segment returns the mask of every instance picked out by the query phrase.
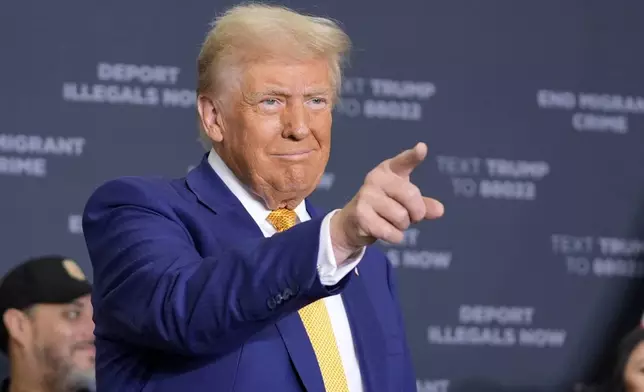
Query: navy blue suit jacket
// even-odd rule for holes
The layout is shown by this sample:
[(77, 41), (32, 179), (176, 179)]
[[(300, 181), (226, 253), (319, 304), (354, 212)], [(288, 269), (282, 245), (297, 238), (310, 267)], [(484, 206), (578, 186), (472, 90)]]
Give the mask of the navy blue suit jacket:
[(325, 287), (320, 283), (316, 267), (322, 215), (306, 203), (311, 220), (265, 239), (260, 229), (204, 158), (200, 165), (183, 178), (169, 181), (156, 178), (126, 177), (110, 181), (100, 186), (89, 199), (83, 215), (83, 229), (94, 272), (93, 300), (97, 354), (97, 386), (99, 392), (110, 391), (236, 391), (323, 392), (324, 388), (316, 357), (296, 310), (318, 299), (341, 293), (352, 331), (365, 391), (416, 391), (416, 386), (391, 268), (383, 253), (372, 247), (368, 248), (359, 266), (359, 275), (350, 272), (336, 287)]

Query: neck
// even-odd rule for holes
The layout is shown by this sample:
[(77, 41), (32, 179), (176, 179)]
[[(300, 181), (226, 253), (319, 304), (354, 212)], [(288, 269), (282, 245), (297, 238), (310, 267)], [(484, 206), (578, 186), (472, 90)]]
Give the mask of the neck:
[(266, 183), (259, 186), (257, 191), (253, 190), (253, 192), (263, 200), (266, 207), (270, 210), (275, 210), (283, 208), (294, 210), (305, 198), (295, 194), (280, 192), (275, 189), (271, 185)]
[(55, 388), (51, 385), (47, 385), (41, 378), (36, 377), (32, 374), (27, 375), (27, 374), (12, 371), (10, 377), (10, 382), (8, 392), (54, 392)]
[(42, 385), (37, 386), (19, 385), (15, 384), (12, 380), (11, 383), (9, 387), (9, 392), (50, 392), (53, 390), (44, 388)]
[(16, 361), (12, 360), (11, 363), (9, 392), (57, 392), (59, 389), (52, 380), (48, 380), (39, 368), (34, 364), (26, 363), (22, 361)]

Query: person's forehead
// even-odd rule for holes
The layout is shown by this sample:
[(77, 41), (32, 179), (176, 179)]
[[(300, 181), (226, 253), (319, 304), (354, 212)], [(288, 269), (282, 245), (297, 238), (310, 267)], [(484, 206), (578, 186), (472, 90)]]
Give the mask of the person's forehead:
[(68, 308), (74, 305), (73, 303), (42, 303), (36, 305), (35, 308), (44, 311), (43, 313), (47, 312), (50, 313), (53, 311), (56, 311)]
[(309, 84), (313, 83), (320, 84), (329, 84), (330, 80), (330, 74), (327, 62), (321, 62), (317, 61), (299, 62), (287, 62), (275, 61), (257, 62), (251, 63), (244, 67), (241, 74), (244, 81), (248, 83), (258, 82), (270, 84), (284, 84), (284, 82), (301, 82)]

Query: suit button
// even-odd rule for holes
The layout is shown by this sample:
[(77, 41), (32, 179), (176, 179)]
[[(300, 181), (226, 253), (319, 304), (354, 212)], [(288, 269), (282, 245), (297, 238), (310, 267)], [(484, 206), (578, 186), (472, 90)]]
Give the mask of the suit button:
[(283, 298), (281, 294), (277, 294), (275, 297), (275, 301), (277, 304), (281, 304), (283, 300)]
[(293, 294), (291, 290), (287, 288), (288, 289), (285, 289), (282, 295), (283, 299), (286, 300), (290, 299), (290, 298)]
[(277, 304), (274, 298), (271, 298), (267, 300), (267, 305), (270, 310), (274, 310)]

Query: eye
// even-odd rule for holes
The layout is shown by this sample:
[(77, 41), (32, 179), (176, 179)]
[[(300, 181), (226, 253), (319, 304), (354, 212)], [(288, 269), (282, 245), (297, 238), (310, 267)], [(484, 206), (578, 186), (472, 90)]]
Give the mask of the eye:
[(268, 111), (272, 111), (277, 110), (280, 106), (281, 102), (276, 98), (265, 98), (260, 101), (259, 105), (261, 109)]
[(326, 107), (327, 103), (327, 99), (325, 98), (319, 97), (315, 97), (308, 101), (309, 105), (316, 109), (320, 109)]
[(79, 318), (81, 314), (82, 313), (78, 310), (68, 310), (63, 313), (64, 318), (68, 320), (74, 320)]

